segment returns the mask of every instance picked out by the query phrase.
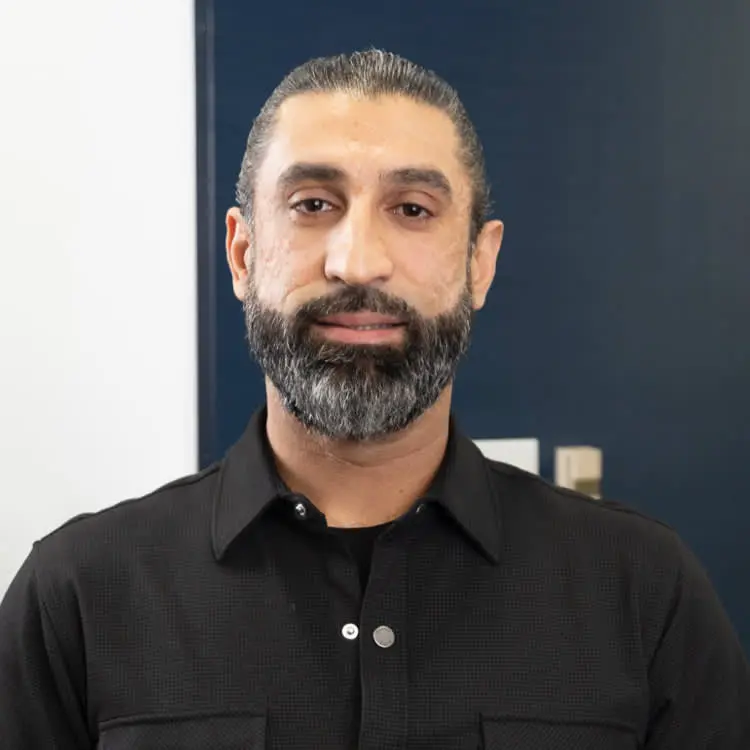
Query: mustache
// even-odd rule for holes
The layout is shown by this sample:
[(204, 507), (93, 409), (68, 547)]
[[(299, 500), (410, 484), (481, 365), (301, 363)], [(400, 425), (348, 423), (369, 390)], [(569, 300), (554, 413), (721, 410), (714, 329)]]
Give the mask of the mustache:
[(421, 319), (420, 313), (403, 299), (372, 287), (361, 285), (350, 285), (334, 293), (307, 302), (300, 306), (295, 315), (295, 322), (299, 325), (305, 326), (314, 323), (322, 317), (342, 313), (372, 312), (372, 313), (397, 317), (404, 320), (408, 324), (413, 324)]

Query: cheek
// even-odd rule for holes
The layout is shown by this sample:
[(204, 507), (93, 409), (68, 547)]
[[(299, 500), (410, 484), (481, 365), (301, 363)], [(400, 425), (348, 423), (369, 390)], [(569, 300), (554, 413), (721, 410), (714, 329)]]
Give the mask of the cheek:
[(252, 266), (253, 280), (259, 299), (265, 304), (278, 309), (285, 295), (285, 291), (290, 282), (289, 276), (290, 264), (282, 247), (277, 243), (271, 243), (260, 240), (255, 246)]
[(431, 314), (436, 315), (454, 307), (463, 291), (465, 284), (465, 276), (450, 275), (450, 279), (442, 276), (434, 282), (431, 288), (432, 292), (428, 301)]
[(259, 248), (254, 269), (254, 279), (259, 299), (265, 304), (283, 312), (289, 312), (287, 308), (294, 309), (298, 304), (299, 291), (315, 281), (319, 275), (317, 271), (318, 265), (308, 254), (296, 252), (285, 242), (262, 244), (262, 249)]
[(467, 254), (469, 248), (464, 248), (459, 251), (455, 251), (439, 253), (433, 252), (426, 256), (418, 258), (413, 256), (402, 267), (404, 275), (408, 279), (407, 283), (417, 290), (421, 310), (427, 315), (435, 315), (453, 307), (462, 293), (466, 284)]

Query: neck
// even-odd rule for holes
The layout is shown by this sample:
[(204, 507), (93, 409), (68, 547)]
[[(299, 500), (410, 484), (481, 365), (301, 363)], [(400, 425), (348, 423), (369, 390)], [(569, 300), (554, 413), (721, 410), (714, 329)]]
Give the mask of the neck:
[(374, 441), (353, 441), (333, 440), (310, 433), (301, 423), (284, 408), (274, 387), (267, 381), (267, 434), (280, 476), (290, 490), (305, 495), (325, 516), (330, 527), (358, 527), (378, 525), (398, 518), (428, 489), (444, 456), (449, 432), (451, 387), (446, 388), (434, 406), (408, 427), (398, 433)]

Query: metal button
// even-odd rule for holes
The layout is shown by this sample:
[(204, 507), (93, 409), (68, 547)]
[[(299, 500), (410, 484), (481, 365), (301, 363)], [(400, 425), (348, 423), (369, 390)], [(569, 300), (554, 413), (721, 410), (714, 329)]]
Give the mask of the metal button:
[(347, 623), (342, 629), (342, 634), (345, 638), (349, 640), (353, 640), (357, 638), (359, 631), (357, 625), (352, 623)]
[(377, 645), (383, 648), (389, 648), (395, 643), (395, 635), (392, 629), (387, 626), (379, 626), (374, 630), (373, 635), (374, 640)]
[(419, 503), (416, 508), (416, 513), (419, 513), (423, 511), (425, 506), (425, 503)]
[(303, 518), (307, 517), (307, 508), (304, 503), (300, 502), (295, 505), (295, 511), (298, 517)]

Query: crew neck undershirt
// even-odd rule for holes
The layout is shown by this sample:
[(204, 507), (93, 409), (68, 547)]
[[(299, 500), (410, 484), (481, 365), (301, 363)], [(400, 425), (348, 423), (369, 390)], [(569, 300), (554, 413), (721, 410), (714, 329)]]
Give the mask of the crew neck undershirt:
[(357, 563), (362, 588), (364, 592), (368, 579), (375, 540), (392, 522), (387, 522), (376, 526), (348, 528), (329, 527), (329, 531), (335, 535), (341, 542), (345, 544)]

